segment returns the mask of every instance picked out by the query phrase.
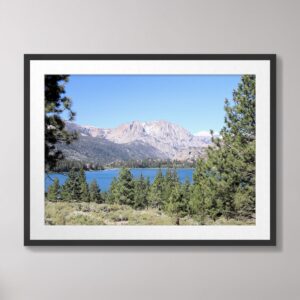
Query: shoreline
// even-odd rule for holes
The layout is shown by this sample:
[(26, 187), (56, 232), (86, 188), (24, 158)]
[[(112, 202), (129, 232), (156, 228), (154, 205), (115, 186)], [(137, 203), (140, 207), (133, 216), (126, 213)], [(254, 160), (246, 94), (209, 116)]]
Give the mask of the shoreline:
[[(187, 168), (181, 167), (178, 168), (174, 167), (176, 168), (160, 167), (162, 168), (156, 167), (138, 168), (133, 167), (131, 168), (127, 168), (131, 170), (134, 169), (138, 170), (141, 169), (146, 169), (157, 170), (162, 169), (160, 170), (169, 169), (176, 169), (188, 170), (192, 170), (196, 169), (191, 167)], [(105, 171), (109, 171), (118, 170), (122, 168), (123, 167), (118, 167), (116, 168), (108, 168), (96, 170), (84, 170), (84, 172), (94, 172)], [(66, 175), (69, 171), (65, 171), (63, 172), (52, 172), (46, 173), (45, 171), (45, 175), (49, 175), (56, 174)]]

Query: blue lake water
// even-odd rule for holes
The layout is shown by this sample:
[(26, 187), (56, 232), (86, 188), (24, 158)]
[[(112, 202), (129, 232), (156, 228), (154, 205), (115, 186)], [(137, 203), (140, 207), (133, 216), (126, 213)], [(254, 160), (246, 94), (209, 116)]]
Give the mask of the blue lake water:
[[(88, 184), (95, 179), (100, 187), (102, 191), (107, 191), (109, 188), (112, 181), (114, 177), (118, 177), (119, 171), (121, 169), (106, 169), (108, 170), (90, 171), (85, 172)], [(130, 170), (134, 178), (138, 178), (141, 174), (145, 177), (149, 177), (150, 182), (152, 183), (159, 169), (153, 168), (134, 168)], [(192, 176), (195, 169), (189, 168), (183, 168), (181, 169), (176, 169), (180, 182), (184, 182), (188, 178), (192, 183)], [(49, 185), (53, 184), (51, 179), (58, 178), (60, 185), (64, 183), (67, 177), (67, 175), (53, 173), (45, 177), (45, 189), (47, 192)], [(161, 168), (163, 175), (165, 175), (167, 170), (166, 168)]]

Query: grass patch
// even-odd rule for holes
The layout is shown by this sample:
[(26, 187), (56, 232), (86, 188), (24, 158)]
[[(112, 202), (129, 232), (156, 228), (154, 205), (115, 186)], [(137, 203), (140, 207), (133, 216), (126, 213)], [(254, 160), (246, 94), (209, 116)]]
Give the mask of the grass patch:
[[(48, 225), (175, 225), (176, 218), (168, 215), (161, 211), (152, 208), (141, 210), (137, 210), (125, 205), (111, 204), (107, 204), (68, 202), (55, 202), (45, 201), (45, 224)], [(210, 219), (206, 220), (204, 225), (255, 225), (255, 220), (240, 220), (220, 218), (218, 220), (214, 221)], [(197, 219), (187, 216), (180, 219), (180, 225), (202, 225)]]

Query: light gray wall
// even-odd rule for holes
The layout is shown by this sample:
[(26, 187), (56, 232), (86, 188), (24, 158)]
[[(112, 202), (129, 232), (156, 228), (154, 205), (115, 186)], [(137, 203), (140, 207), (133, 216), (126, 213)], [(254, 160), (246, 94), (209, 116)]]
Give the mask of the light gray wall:
[[(300, 143), (298, 138), (300, 101), (299, 96), (299, 48), (300, 8), (299, 1), (235, 0), (218, 1), (168, 0), (105, 1), (97, 0), (81, 1), (51, 0), (0, 0), (0, 99), (1, 103), (0, 192), (0, 300), (95, 299), (220, 299), (224, 300), (243, 299), (300, 299), (299, 260), (300, 243), (299, 239), (300, 217), (299, 168), (300, 164), (299, 153)], [(278, 198), (278, 244), (277, 248), (255, 247), (142, 247), (70, 247), (45, 247), (23, 248), (23, 53), (278, 53), (278, 145), (278, 180), (277, 184)]]

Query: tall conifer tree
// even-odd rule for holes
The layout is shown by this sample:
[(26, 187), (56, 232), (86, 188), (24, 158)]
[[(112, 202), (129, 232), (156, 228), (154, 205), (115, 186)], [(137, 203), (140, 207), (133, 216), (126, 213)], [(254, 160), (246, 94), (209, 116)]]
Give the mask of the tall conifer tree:
[(81, 183), (79, 179), (79, 175), (77, 170), (76, 172), (75, 168), (71, 169), (65, 182), (62, 188), (61, 194), (62, 200), (69, 201), (80, 201), (81, 199)]
[(227, 99), (225, 101), (225, 124), (220, 133), (221, 137), (217, 138), (212, 136), (213, 146), (208, 148), (207, 155), (207, 160), (199, 162), (196, 168), (194, 178), (195, 184), (199, 186), (202, 194), (204, 206), (206, 207), (211, 217), (215, 218), (216, 216), (221, 214), (228, 218), (250, 217), (254, 215), (255, 211), (255, 98), (255, 76), (251, 75), (243, 75), (237, 89), (233, 91), (233, 97), (231, 101)]
[(165, 208), (166, 212), (175, 217), (175, 223), (176, 225), (180, 225), (180, 218), (185, 216), (186, 214), (187, 216), (186, 204), (183, 197), (183, 193), (181, 188), (180, 183), (175, 183), (172, 189), (169, 197), (165, 204)]
[(47, 172), (54, 169), (58, 161), (62, 160), (63, 156), (62, 152), (57, 149), (57, 143), (65, 143), (69, 144), (77, 137), (76, 133), (70, 133), (65, 130), (65, 123), (60, 115), (64, 112), (69, 112), (68, 120), (73, 120), (75, 115), (71, 108), (72, 104), (70, 98), (65, 96), (65, 84), (68, 80), (69, 76), (67, 75), (46, 75), (45, 78), (45, 149), (45, 168)]
[(102, 203), (103, 201), (102, 197), (101, 196), (101, 191), (99, 185), (98, 185), (96, 180), (94, 180), (90, 183), (89, 187), (90, 201), (98, 203)]
[(118, 182), (117, 186), (118, 188), (116, 196), (119, 203), (122, 204), (133, 206), (134, 204), (134, 182), (133, 177), (129, 169), (122, 167), (120, 171), (118, 179)]
[(139, 178), (135, 180), (134, 199), (134, 206), (132, 206), (136, 209), (142, 209), (148, 206), (148, 187), (147, 180), (143, 177), (142, 173)]
[(149, 193), (149, 203), (152, 207), (160, 209), (164, 208), (163, 207), (163, 200), (164, 182), (164, 178), (161, 169), (159, 169), (154, 180), (154, 181), (151, 186)]
[(89, 189), (86, 179), (85, 173), (82, 167), (79, 171), (78, 176), (79, 176), (80, 192), (80, 201), (85, 202), (90, 202), (90, 198)]
[(47, 199), (51, 201), (56, 201), (60, 199), (60, 187), (58, 178), (55, 178), (52, 184), (52, 185), (49, 186), (47, 195)]
[(116, 177), (114, 177), (111, 183), (108, 194), (108, 199), (107, 197), (108, 203), (112, 204), (115, 203), (119, 203), (118, 192), (118, 181)]

